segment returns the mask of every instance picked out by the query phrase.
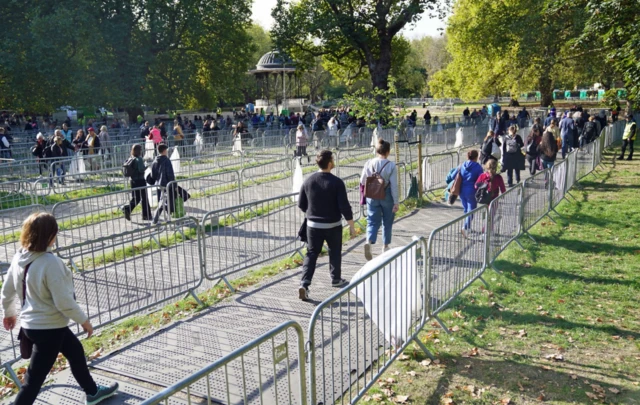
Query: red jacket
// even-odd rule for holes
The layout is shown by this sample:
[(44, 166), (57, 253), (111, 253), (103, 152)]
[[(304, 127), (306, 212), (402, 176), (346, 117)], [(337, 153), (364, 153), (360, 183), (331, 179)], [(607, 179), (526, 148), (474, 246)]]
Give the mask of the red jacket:
[[(491, 198), (492, 200), (498, 197), (502, 193), (506, 193), (506, 188), (503, 179), (500, 174), (495, 174), (492, 179), (488, 190), (491, 194)], [(491, 174), (484, 172), (477, 180), (475, 184), (477, 190), (477, 185), (481, 183), (488, 182), (491, 178)]]

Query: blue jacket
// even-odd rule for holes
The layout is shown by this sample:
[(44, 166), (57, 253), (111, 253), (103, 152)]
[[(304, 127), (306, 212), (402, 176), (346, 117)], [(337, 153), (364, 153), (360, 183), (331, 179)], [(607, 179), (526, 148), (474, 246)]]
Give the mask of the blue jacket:
[(470, 195), (475, 195), (475, 184), (480, 175), (483, 173), (483, 167), (478, 163), (473, 161), (467, 160), (462, 164), (460, 172), (463, 179), (461, 190), (461, 194)]
[(569, 117), (567, 117), (562, 119), (559, 126), (561, 131), (561, 135), (563, 138), (572, 136), (575, 126), (574, 120)]

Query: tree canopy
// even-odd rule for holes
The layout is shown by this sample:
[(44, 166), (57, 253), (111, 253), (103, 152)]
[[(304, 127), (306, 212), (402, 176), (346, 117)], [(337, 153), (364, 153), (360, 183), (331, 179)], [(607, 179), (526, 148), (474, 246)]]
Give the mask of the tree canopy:
[(437, 0), (355, 0), (348, 1), (328, 0), (315, 1), (309, 0), (301, 0), (291, 3), (285, 0), (279, 0), (272, 14), (276, 22), (271, 32), (276, 46), (303, 64), (311, 65), (315, 57), (323, 56), (328, 64), (328, 68), (341, 76), (340, 79), (356, 79), (362, 76), (363, 72), (368, 72), (373, 87), (384, 90), (389, 89), (389, 77), (393, 67), (400, 68), (407, 53), (406, 40), (399, 38), (398, 34), (407, 25), (416, 22), (425, 11), (435, 7)]
[(250, 0), (28, 0), (22, 6), (3, 8), (3, 45), (0, 50), (0, 105), (7, 108), (47, 111), (65, 104), (92, 106), (135, 108), (143, 105), (173, 107), (214, 107), (221, 99), (230, 100), (242, 97), (237, 84), (252, 62), (253, 45), (247, 31), (251, 24)]

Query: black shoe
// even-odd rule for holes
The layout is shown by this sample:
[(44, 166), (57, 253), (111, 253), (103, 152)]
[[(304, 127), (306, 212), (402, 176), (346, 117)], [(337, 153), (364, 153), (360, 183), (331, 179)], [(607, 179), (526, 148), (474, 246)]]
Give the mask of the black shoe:
[(625, 160), (631, 161), (632, 159), (632, 157), (630, 156)]
[(127, 206), (126, 208), (122, 208), (122, 211), (127, 221), (131, 221), (131, 212), (129, 208)]
[(619, 158), (618, 156), (616, 160), (622, 160), (625, 158), (623, 156), (619, 156)]
[(298, 291), (299, 291), (299, 299), (305, 301), (309, 299), (309, 290), (307, 287), (301, 286)]
[(339, 279), (341, 280), (333, 280), (332, 283), (332, 287), (337, 288), (341, 288), (345, 286), (349, 285), (349, 283), (348, 281), (344, 279)]

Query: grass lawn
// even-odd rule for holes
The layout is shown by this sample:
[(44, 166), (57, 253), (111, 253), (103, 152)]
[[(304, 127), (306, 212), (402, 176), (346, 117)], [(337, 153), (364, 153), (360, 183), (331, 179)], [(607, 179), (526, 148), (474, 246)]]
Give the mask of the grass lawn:
[(420, 338), (438, 358), (434, 361), (429, 360), (415, 347), (410, 347), (367, 395), (363, 402), (431, 404), (498, 404), (579, 403), (640, 404), (640, 195), (639, 191), (640, 161), (613, 162), (614, 153), (607, 153), (599, 174), (587, 176), (580, 184), (583, 189), (571, 191), (578, 201), (560, 203), (557, 224), (545, 219), (531, 230), (538, 246), (523, 236), (524, 251), (513, 243), (499, 258), (497, 264), (503, 275), (488, 269), (484, 276), (491, 286), (487, 290), (477, 281), (441, 316), (452, 332), (451, 337), (431, 322)]

